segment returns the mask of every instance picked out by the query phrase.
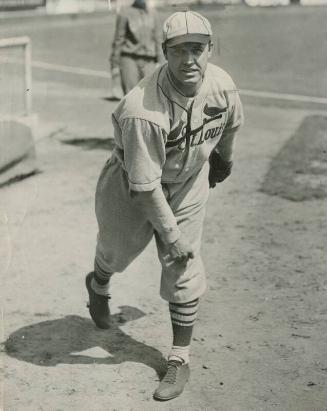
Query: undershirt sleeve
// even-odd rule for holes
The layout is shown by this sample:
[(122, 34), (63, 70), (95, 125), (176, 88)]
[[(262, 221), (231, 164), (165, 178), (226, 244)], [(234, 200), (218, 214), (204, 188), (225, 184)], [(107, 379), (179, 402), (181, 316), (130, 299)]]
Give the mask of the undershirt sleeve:
[(180, 231), (178, 227), (176, 219), (166, 199), (161, 186), (161, 185), (151, 191), (141, 192), (131, 192), (136, 203), (142, 210), (144, 212), (164, 243), (169, 244), (174, 243), (180, 236)]
[(127, 173), (128, 177), (130, 191), (136, 205), (141, 208), (163, 241), (167, 244), (173, 243), (179, 238), (180, 234), (176, 219), (164, 195), (161, 184), (162, 169), (166, 160), (165, 146), (166, 136), (164, 131), (157, 125), (151, 122), (137, 118), (127, 118), (120, 122), (121, 135), (122, 137), (124, 167)]

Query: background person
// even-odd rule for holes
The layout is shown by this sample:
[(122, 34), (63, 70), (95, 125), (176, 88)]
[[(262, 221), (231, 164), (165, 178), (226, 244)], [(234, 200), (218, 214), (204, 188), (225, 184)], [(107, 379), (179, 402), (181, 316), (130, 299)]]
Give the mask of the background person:
[[(161, 49), (162, 38), (161, 34), (161, 25), (159, 24), (154, 10), (148, 8), (146, 0), (135, 0), (132, 6), (122, 8), (117, 15), (115, 31), (110, 58), (111, 70), (114, 85), (117, 87), (119, 76), (121, 80), (121, 85), (125, 95), (145, 76), (153, 72), (157, 64), (164, 61)], [(112, 91), (116, 94), (116, 91)]]

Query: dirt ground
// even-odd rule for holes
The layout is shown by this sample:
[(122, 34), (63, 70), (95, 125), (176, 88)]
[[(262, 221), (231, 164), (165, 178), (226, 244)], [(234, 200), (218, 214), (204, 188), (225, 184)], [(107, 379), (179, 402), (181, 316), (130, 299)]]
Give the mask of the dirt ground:
[[(97, 228), (94, 212), (94, 190), (101, 167), (110, 154), (112, 131), (110, 116), (114, 104), (105, 100), (107, 79), (89, 78), (48, 70), (34, 68), (33, 103), (39, 118), (36, 147), (39, 173), (30, 178), (0, 189), (0, 294), (1, 306), (0, 329), (0, 411), (7, 411), (167, 411), (327, 411), (327, 282), (326, 131), (326, 106), (316, 107), (282, 101), (243, 98), (246, 122), (239, 135), (232, 177), (211, 192), (208, 204), (202, 251), (207, 271), (208, 289), (202, 301), (192, 344), (191, 379), (182, 396), (166, 403), (154, 402), (152, 396), (164, 368), (171, 341), (171, 332), (167, 303), (159, 298), (160, 269), (153, 243), (124, 273), (114, 276), (112, 287), (113, 328), (107, 331), (98, 330), (90, 320), (86, 306), (85, 274), (92, 268)], [(222, 60), (241, 88), (325, 96), (326, 87), (324, 43), (315, 40), (322, 35), (327, 8), (292, 8), (247, 11), (229, 9), (218, 25), (222, 32)], [(70, 21), (1, 22), (0, 35), (31, 35), (34, 61), (107, 71), (107, 36), (107, 19), (84, 22), (74, 18)]]
[[(208, 290), (202, 300), (192, 345), (191, 379), (182, 396), (167, 403), (154, 402), (152, 394), (164, 369), (164, 358), (170, 348), (171, 334), (167, 304), (159, 298), (160, 269), (153, 243), (126, 271), (113, 279), (111, 304), (114, 321), (113, 329), (106, 331), (97, 330), (87, 315), (84, 275), (92, 268), (97, 227), (93, 208), (95, 184), (102, 165), (110, 153), (110, 142), (105, 138), (110, 135), (109, 116), (112, 105), (89, 92), (88, 97), (78, 100), (80, 113), (63, 124), (49, 120), (39, 122), (37, 150), (40, 173), (33, 177), (1, 189), (0, 202), (1, 234), (1, 364), (1, 408), (7, 411), (69, 411), (131, 410), (314, 411), (327, 411), (327, 335), (326, 224), (327, 210), (324, 198), (297, 202), (263, 193), (262, 186), (272, 161), (308, 115), (314, 114), (303, 109), (285, 109), (245, 102), (246, 124), (239, 135), (233, 176), (210, 193), (202, 250), (208, 276)], [(48, 93), (49, 106), (58, 98), (60, 90), (56, 89), (52, 96)], [(83, 111), (86, 127), (77, 121)]]

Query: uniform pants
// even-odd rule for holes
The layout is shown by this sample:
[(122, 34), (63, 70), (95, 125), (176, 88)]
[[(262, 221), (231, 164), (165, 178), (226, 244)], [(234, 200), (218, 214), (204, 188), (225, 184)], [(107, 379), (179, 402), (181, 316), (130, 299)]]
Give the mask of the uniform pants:
[(144, 77), (152, 73), (155, 69), (156, 63), (153, 59), (135, 56), (121, 55), (120, 65), (121, 81), (124, 94), (127, 94), (131, 89), (135, 87), (138, 82)]
[[(144, 213), (137, 205), (130, 193), (127, 176), (117, 159), (113, 157), (104, 167), (99, 178), (96, 191), (96, 214), (99, 228), (97, 240), (95, 263), (95, 269), (106, 275), (107, 273), (122, 272), (145, 248), (155, 235), (158, 254), (162, 267), (160, 294), (162, 298), (170, 302), (182, 303), (191, 301), (201, 296), (206, 288), (205, 272), (200, 253), (201, 241), (205, 209), (209, 191), (208, 180), (208, 163), (198, 172), (184, 182), (163, 184), (163, 189), (168, 202), (176, 218), (179, 229), (192, 246), (194, 253), (194, 259), (188, 260), (186, 267), (172, 261), (169, 255), (167, 245), (161, 240)], [(145, 266), (147, 270), (152, 269)]]

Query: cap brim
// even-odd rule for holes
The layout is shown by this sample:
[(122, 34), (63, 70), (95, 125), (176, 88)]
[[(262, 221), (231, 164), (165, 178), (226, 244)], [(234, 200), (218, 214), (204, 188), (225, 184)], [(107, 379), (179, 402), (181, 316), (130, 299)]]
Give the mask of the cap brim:
[(196, 43), (207, 44), (209, 41), (211, 37), (210, 35), (196, 33), (190, 34), (191, 33), (187, 34), (171, 38), (172, 39), (167, 39), (166, 44), (168, 47), (172, 47), (179, 44), (186, 43)]

